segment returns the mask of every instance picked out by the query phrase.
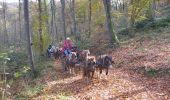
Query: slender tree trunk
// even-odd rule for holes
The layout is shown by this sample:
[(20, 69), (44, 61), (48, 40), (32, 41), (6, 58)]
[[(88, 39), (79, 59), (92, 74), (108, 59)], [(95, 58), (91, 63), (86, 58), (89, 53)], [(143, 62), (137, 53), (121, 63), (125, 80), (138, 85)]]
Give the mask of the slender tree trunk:
[(4, 44), (8, 44), (8, 35), (7, 31), (6, 18), (6, 1), (7, 0), (3, 1), (3, 25), (4, 29), (3, 27), (4, 33)]
[(54, 14), (53, 11), (53, 0), (51, 0), (51, 27), (50, 31), (52, 39), (52, 42), (54, 42), (54, 33), (53, 28), (54, 30), (53, 25), (54, 25), (53, 22), (54, 22), (53, 19), (54, 21), (53, 14)]
[(41, 56), (43, 53), (43, 43), (42, 30), (42, 11), (41, 4), (41, 0), (38, 0), (39, 12), (39, 36), (40, 42), (39, 40), (40, 52)]
[(124, 12), (126, 20), (126, 25), (128, 29), (129, 25), (129, 17), (128, 19), (129, 15), (128, 12), (129, 14), (128, 5), (128, 0), (124, 0), (123, 5), (124, 3)]
[[(48, 12), (46, 0), (44, 0), (45, 13), (48, 18)], [(50, 31), (49, 26), (49, 22), (47, 18), (46, 23), (47, 30), (48, 34)]]
[(152, 16), (153, 16), (153, 20), (155, 20), (155, 14), (156, 6), (156, 2), (157, 1), (153, 0), (153, 6), (152, 4), (153, 9)]
[[(14, 41), (12, 42), (16, 43), (18, 42), (17, 34), (17, 23), (15, 19), (13, 26), (14, 24)], [(16, 45), (16, 44), (15, 43), (15, 45)], [(16, 41), (17, 41), (17, 42), (16, 42)]]
[(19, 20), (18, 18), (19, 22), (19, 45), (20, 45), (22, 40), (21, 27), (21, 0), (19, 0), (19, 10), (18, 15), (19, 13)]
[(52, 14), (51, 19), (51, 30), (53, 38), (52, 37), (52, 41), (53, 43), (56, 39), (57, 35), (57, 30), (56, 17), (56, 8), (55, 1), (53, 0), (51, 0), (51, 14), (52, 12), (51, 16)]
[(151, 21), (154, 21), (155, 19), (155, 9), (156, 7), (155, 0), (150, 0), (149, 5), (149, 9), (148, 16)]
[(76, 22), (75, 9), (75, 0), (72, 0), (72, 12), (73, 26), (73, 32), (76, 38), (76, 43), (78, 43), (78, 39), (79, 41), (77, 31)]
[(3, 43), (3, 37), (2, 32), (3, 34), (2, 29), (2, 21), (0, 19), (0, 44)]
[(111, 11), (110, 13), (111, 9), (111, 0), (103, 0), (104, 7), (105, 9), (106, 17), (107, 27), (107, 31), (109, 34), (111, 39), (110, 40), (111, 43), (116, 43), (114, 42), (119, 43), (119, 41), (116, 34), (113, 29), (112, 19), (111, 16)]
[(125, 6), (127, 2), (124, 0), (123, 1), (122, 9), (123, 8), (122, 10), (124, 11), (125, 10)]
[(25, 26), (24, 24), (25, 28), (25, 33), (27, 36), (27, 40), (28, 54), (30, 65), (31, 69), (34, 75), (35, 73), (35, 69), (33, 57), (33, 54), (31, 42), (31, 38), (29, 30), (29, 17), (28, 4), (28, 0), (24, 0), (24, 14)]
[(65, 0), (60, 0), (61, 4), (61, 9), (62, 21), (62, 30), (64, 34), (64, 38), (66, 39), (66, 33), (65, 20)]
[[(54, 21), (55, 34), (55, 36), (57, 36), (57, 32), (58, 34), (57, 30), (58, 31), (56, 20), (56, 7), (55, 0), (53, 0), (53, 9)], [(55, 37), (55, 38), (56, 38), (57, 37)]]
[(88, 24), (89, 28), (88, 26), (89, 30), (89, 32), (88, 30), (89, 34), (89, 38), (91, 35), (91, 22), (92, 10), (91, 0), (89, 0), (89, 24), (88, 22), (89, 26)]
[(134, 0), (131, 0), (130, 5), (131, 3), (132, 8), (130, 18), (130, 28), (133, 28), (135, 21), (135, 17), (134, 16), (135, 10), (134, 12), (135, 9)]

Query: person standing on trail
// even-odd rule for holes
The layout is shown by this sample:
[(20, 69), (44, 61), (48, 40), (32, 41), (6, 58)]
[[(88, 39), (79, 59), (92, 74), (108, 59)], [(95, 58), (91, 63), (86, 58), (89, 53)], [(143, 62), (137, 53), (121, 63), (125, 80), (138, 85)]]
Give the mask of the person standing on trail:
[(66, 57), (67, 56), (71, 53), (72, 46), (72, 42), (70, 38), (68, 36), (66, 40), (65, 39), (62, 47), (62, 51)]

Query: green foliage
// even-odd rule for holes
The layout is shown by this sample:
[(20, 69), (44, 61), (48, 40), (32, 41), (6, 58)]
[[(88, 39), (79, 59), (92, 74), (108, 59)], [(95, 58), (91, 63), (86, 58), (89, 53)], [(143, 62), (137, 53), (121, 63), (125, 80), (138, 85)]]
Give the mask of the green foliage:
[(103, 8), (103, 4), (101, 0), (93, 0), (95, 1), (92, 0), (92, 20), (93, 20), (95, 25), (97, 26), (102, 24), (105, 23), (105, 16), (103, 10), (104, 6)]
[[(7, 53), (0, 53), (0, 61), (2, 62), (6, 60), (8, 60), (7, 55)], [(5, 61), (4, 63), (6, 64)]]
[(147, 71), (146, 72), (147, 75), (152, 77), (156, 75), (158, 71), (155, 69), (151, 69)]
[(128, 11), (130, 18), (131, 24), (132, 26), (135, 22), (136, 21), (139, 19), (144, 18), (146, 10), (148, 10), (149, 0), (134, 0), (130, 5), (128, 8), (129, 12)]
[(153, 29), (163, 27), (170, 26), (170, 18), (165, 18), (167, 19), (162, 19), (155, 21), (148, 20), (144, 20), (136, 22), (136, 29), (141, 29), (146, 28), (144, 29), (153, 28)]
[(136, 29), (141, 29), (145, 27), (145, 26), (151, 21), (147, 19), (145, 20), (137, 21), (136, 24)]
[(16, 78), (27, 75), (27, 73), (29, 73), (31, 69), (30, 68), (29, 66), (24, 66), (24, 67), (19, 69), (19, 70), (14, 73), (14, 77)]
[(7, 65), (10, 66), (22, 67), (20, 66), (24, 65), (28, 63), (27, 59), (27, 55), (28, 54), (24, 53), (19, 52), (21, 53), (17, 52), (12, 52), (8, 54), (9, 59), (10, 57), (10, 62), (9, 60)]
[(88, 36), (83, 35), (85, 36), (82, 36), (79, 46), (80, 49), (83, 50), (84, 50), (89, 48), (91, 43), (90, 44), (90, 39), (86, 37)]
[(64, 93), (62, 93), (57, 96), (61, 99), (59, 100), (68, 100), (68, 96), (67, 98)]
[[(50, 39), (50, 33), (49, 35), (48, 31), (46, 23), (47, 24), (46, 22), (48, 21), (48, 16), (49, 18), (48, 14), (45, 14), (48, 12), (43, 12), (42, 17), (42, 26), (41, 24), (42, 28), (42, 33), (43, 45), (43, 49), (44, 51), (42, 52), (45, 52), (47, 47), (48, 47), (49, 44), (51, 40)], [(33, 18), (32, 22), (33, 26), (32, 24), (33, 28), (33, 42), (34, 46), (33, 44), (34, 48), (34, 51), (39, 52), (40, 50), (39, 51), (40, 47), (39, 46), (40, 42), (39, 33), (38, 35), (39, 31), (38, 32), (39, 28), (39, 25), (38, 14), (34, 14), (32, 18)]]
[(8, 56), (10, 59), (7, 63), (7, 72), (11, 74), (11, 78), (17, 78), (21, 76), (25, 75), (30, 71), (30, 67), (28, 65), (28, 59), (26, 58), (28, 58), (26, 53), (20, 53), (22, 52), (18, 53), (20, 52), (15, 53), (17, 52), (12, 52), (8, 54)]
[(0, 66), (0, 70), (1, 74), (3, 71), (3, 67), (6, 67), (7, 62), (11, 59), (9, 58), (7, 53), (0, 53), (0, 64), (3, 66)]
[(38, 85), (37, 85), (34, 87), (28, 86), (26, 85), (23, 92), (21, 92), (21, 95), (20, 93), (16, 99), (21, 98), (28, 98), (32, 97), (38, 93), (39, 93), (43, 90), (44, 86), (45, 85), (40, 84)]
[(152, 28), (164, 27), (169, 26), (170, 26), (170, 18), (166, 18), (168, 19), (163, 19), (153, 22), (149, 25), (148, 26)]
[[(44, 46), (43, 50), (45, 50), (43, 52), (47, 51), (46, 50), (46, 49), (50, 43), (50, 39), (49, 36), (50, 38), (49, 34), (48, 34), (45, 32), (44, 31), (42, 35), (43, 41), (43, 48)], [(33, 34), (33, 42), (34, 46), (33, 46), (35, 51), (37, 51), (38, 52), (40, 48), (39, 47), (39, 38), (38, 34), (34, 33), (36, 34)]]

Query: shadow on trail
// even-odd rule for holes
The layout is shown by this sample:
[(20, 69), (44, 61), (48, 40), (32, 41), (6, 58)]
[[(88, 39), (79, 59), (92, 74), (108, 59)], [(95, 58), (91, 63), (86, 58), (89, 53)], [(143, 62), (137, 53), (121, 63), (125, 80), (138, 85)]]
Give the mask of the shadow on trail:
[(104, 80), (100, 80), (100, 81), (96, 79), (94, 79), (89, 83), (86, 82), (82, 79), (74, 80), (73, 82), (70, 78), (70, 82), (66, 81), (68, 82), (62, 83), (57, 83), (51, 87), (48, 91), (49, 91), (48, 94), (56, 94), (54, 95), (64, 94), (66, 96), (71, 96), (76, 95), (87, 92), (92, 89), (92, 88), (96, 86), (96, 84), (99, 84), (103, 87), (107, 87), (108, 83), (108, 81), (103, 79)]

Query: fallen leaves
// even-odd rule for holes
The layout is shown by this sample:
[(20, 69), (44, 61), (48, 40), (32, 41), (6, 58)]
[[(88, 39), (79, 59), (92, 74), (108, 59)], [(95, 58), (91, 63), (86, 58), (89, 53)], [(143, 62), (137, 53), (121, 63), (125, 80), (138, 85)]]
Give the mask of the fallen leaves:
[[(104, 100), (104, 99), (108, 100), (112, 100), (119, 99), (117, 100), (131, 99), (142, 100), (140, 99), (155, 100), (161, 100), (170, 99), (170, 69), (170, 42), (162, 41), (155, 41), (150, 38), (143, 38), (141, 42), (139, 39), (134, 40), (125, 46), (125, 44), (113, 52), (113, 58), (116, 64), (114, 65), (115, 67), (111, 70), (109, 70), (109, 75), (107, 76), (103, 74), (101, 75), (101, 79), (97, 78), (97, 73), (95, 73), (95, 77), (90, 84), (86, 84), (82, 78), (82, 74), (75, 75), (71, 75), (67, 73), (62, 73), (60, 63), (56, 62), (55, 68), (47, 68), (44, 72), (39, 80), (37, 80), (36, 84), (44, 84), (45, 86), (41, 92), (37, 94), (34, 98), (38, 100), (41, 99), (43, 100), (48, 99), (59, 99), (63, 98), (67, 100)], [(148, 77), (145, 73), (149, 72), (152, 68), (157, 74), (162, 74), (162, 76), (156, 77)], [(17, 82), (16, 88), (21, 88), (17, 85), (22, 83)]]

